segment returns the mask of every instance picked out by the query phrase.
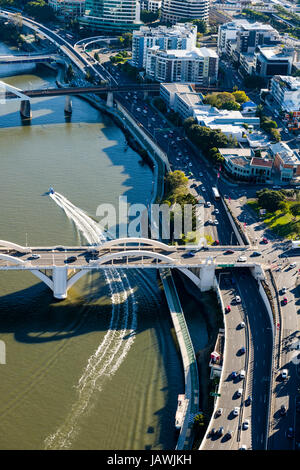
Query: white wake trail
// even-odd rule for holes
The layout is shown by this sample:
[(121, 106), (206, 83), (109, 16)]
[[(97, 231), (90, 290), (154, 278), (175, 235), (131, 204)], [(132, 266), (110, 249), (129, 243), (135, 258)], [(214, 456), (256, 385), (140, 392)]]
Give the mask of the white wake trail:
[[(79, 430), (78, 422), (83, 413), (88, 411), (91, 399), (95, 391), (101, 391), (107, 379), (115, 373), (126, 356), (135, 338), (134, 333), (137, 325), (136, 304), (133, 290), (127, 277), (123, 272), (107, 268), (104, 272), (112, 301), (112, 314), (109, 328), (98, 348), (89, 359), (86, 367), (77, 385), (78, 397), (65, 421), (54, 434), (47, 437), (45, 441), (45, 447), (49, 449), (70, 448)], [(94, 221), (81, 209), (72, 204), (69, 200), (59, 193), (55, 193), (51, 196), (58, 206), (62, 208), (70, 220), (72, 220), (78, 230), (90, 244), (102, 244), (107, 238), (107, 234), (104, 234), (98, 224)]]

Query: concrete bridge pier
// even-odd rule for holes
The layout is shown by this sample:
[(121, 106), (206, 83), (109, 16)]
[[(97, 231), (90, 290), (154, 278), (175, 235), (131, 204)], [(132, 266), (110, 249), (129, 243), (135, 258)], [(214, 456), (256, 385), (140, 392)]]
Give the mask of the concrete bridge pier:
[(107, 107), (108, 107), (112, 108), (113, 106), (113, 92), (108, 92), (107, 95), (107, 99), (106, 103)]
[(61, 300), (66, 298), (67, 296), (67, 282), (68, 272), (67, 267), (61, 266), (63, 267), (57, 267), (57, 266), (53, 268), (53, 272), (52, 276), (53, 280), (53, 294), (55, 298)]
[(202, 292), (208, 291), (214, 287), (215, 273), (215, 264), (212, 262), (207, 262), (205, 265), (201, 266), (199, 275), (200, 283), (199, 287)]
[(66, 95), (65, 100), (64, 112), (67, 114), (72, 114), (72, 101), (70, 96), (68, 95)]
[(27, 119), (31, 119), (32, 117), (32, 113), (31, 106), (29, 98), (28, 100), (22, 100), (21, 102), (20, 111), (21, 117)]

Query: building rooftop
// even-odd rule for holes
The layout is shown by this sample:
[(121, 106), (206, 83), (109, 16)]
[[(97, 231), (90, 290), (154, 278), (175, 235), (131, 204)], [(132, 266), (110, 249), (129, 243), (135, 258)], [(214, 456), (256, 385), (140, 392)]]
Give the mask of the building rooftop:
[(218, 57), (217, 53), (213, 49), (205, 48), (207, 47), (197, 48), (193, 48), (190, 50), (182, 50), (176, 49), (162, 50), (159, 49), (159, 46), (154, 46), (150, 48), (149, 47), (148, 51), (155, 51), (159, 54), (166, 57), (167, 56), (171, 58), (173, 57), (176, 58), (197, 59), (198, 58), (212, 57), (217, 59)]
[(195, 93), (191, 92), (193, 93), (181, 93), (177, 94), (178, 98), (183, 101), (190, 107), (199, 106), (197, 105), (201, 106), (202, 104), (203, 95), (201, 93), (199, 94)]
[(194, 89), (192, 85), (191, 84), (171, 83), (163, 83), (159, 86), (162, 88), (167, 90), (168, 92), (173, 93), (193, 93), (194, 91)]
[(273, 46), (272, 47), (268, 46), (258, 46), (259, 50), (260, 53), (268, 60), (277, 60), (281, 58), (285, 59), (285, 58), (293, 56), (294, 52), (295, 51), (291, 48), (285, 48)]
[(256, 166), (263, 167), (272, 168), (273, 164), (273, 161), (271, 160), (267, 160), (262, 158), (254, 157), (251, 160), (251, 165)]
[(223, 156), (229, 155), (234, 156), (239, 156), (250, 157), (252, 154), (252, 150), (249, 148), (242, 148), (238, 147), (236, 148), (219, 148), (218, 150), (221, 154)]
[(279, 154), (280, 157), (283, 162), (284, 165), (289, 165), (300, 164), (300, 157), (298, 153), (299, 152), (294, 151), (284, 142), (278, 142), (278, 143), (270, 145), (270, 150), (273, 155)]
[(277, 75), (276, 75), (272, 78), (275, 80), (280, 83), (281, 81), (283, 86), (292, 91), (295, 91), (300, 90), (300, 77), (287, 76)]

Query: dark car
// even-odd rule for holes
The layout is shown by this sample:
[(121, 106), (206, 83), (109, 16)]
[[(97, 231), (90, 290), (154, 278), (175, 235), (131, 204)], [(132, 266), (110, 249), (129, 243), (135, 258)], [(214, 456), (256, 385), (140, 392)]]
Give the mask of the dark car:
[(261, 256), (261, 253), (256, 251), (254, 252), (253, 252), (251, 256), (254, 257)]
[(233, 371), (231, 374), (231, 376), (233, 379), (237, 377), (237, 375), (238, 375), (236, 371)]
[(216, 429), (214, 428), (212, 428), (208, 435), (210, 437), (214, 436), (216, 433)]
[(77, 260), (77, 256), (72, 256), (68, 257), (65, 261), (67, 263), (75, 262)]
[(234, 250), (228, 249), (230, 250), (227, 250), (223, 253), (226, 254), (234, 254)]
[(290, 427), (287, 432), (287, 438), (292, 439), (293, 439), (294, 435), (294, 431), (292, 427)]
[(245, 347), (241, 347), (239, 351), (240, 354), (242, 354), (240, 355), (245, 354), (245, 350), (246, 352)]
[(286, 405), (282, 405), (280, 409), (280, 415), (282, 416), (286, 415), (287, 411), (286, 407), (284, 406)]
[(195, 256), (195, 252), (191, 251), (188, 252), (183, 254), (183, 258), (188, 258), (193, 257)]
[(226, 438), (229, 439), (231, 439), (233, 435), (233, 431), (229, 430), (228, 430), (226, 434)]
[(286, 305), (288, 302), (287, 297), (284, 297), (283, 300), (283, 305)]
[(217, 432), (218, 436), (223, 436), (224, 432), (224, 427), (221, 426), (218, 430)]
[(252, 402), (252, 397), (249, 395), (245, 402), (248, 407)]

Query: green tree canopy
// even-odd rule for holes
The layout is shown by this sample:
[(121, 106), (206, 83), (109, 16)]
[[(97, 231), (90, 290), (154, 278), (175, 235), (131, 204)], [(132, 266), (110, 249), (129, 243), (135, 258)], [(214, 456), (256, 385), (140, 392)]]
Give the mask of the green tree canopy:
[(269, 212), (273, 212), (277, 211), (280, 207), (280, 203), (285, 200), (285, 198), (284, 194), (280, 191), (275, 191), (267, 189), (264, 189), (257, 192), (258, 201), (260, 206), (265, 209)]

